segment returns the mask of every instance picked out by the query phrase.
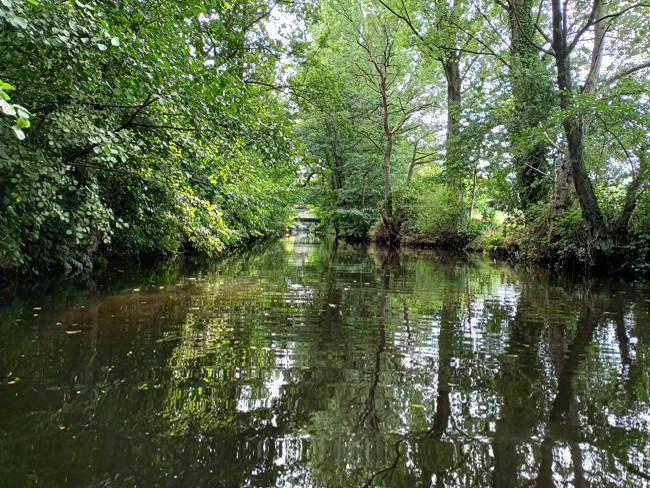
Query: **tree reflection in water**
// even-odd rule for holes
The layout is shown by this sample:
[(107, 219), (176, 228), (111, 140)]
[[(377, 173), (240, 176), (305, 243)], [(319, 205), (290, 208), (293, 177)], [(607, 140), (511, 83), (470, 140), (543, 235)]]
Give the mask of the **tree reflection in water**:
[[(97, 277), (94, 283), (82, 283), (6, 297), (0, 320), (0, 371), (7, 377), (0, 400), (0, 478), (9, 486), (200, 486), (410, 487), (415, 486), (641, 486), (648, 483), (650, 320), (648, 284), (553, 278), (537, 272), (519, 272), (480, 258), (466, 259), (428, 251), (386, 249), (296, 237), (211, 263), (174, 262)], [(44, 309), (34, 319), (32, 307)]]

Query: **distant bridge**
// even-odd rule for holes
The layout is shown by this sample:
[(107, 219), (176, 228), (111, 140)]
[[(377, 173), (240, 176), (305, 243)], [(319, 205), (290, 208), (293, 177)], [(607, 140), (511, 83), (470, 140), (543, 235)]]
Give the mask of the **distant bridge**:
[(295, 222), (307, 224), (312, 223), (319, 223), (320, 219), (318, 218), (305, 207), (299, 207), (295, 209), (297, 210), (297, 215), (294, 220)]
[(307, 208), (303, 207), (299, 207), (295, 209), (297, 213), (293, 223), (293, 232), (310, 232), (317, 226), (320, 221), (313, 213), (309, 212)]

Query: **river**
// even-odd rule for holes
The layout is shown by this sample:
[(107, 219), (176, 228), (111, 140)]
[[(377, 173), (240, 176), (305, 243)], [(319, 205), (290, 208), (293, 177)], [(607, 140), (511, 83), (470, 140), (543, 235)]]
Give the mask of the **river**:
[(242, 253), (206, 262), (179, 257), (144, 266), (116, 266), (90, 279), (51, 283), (3, 292), (0, 299), (0, 486), (88, 487), (167, 486), (198, 487), (369, 487), (650, 486), (650, 285), (646, 282), (551, 276), (540, 270), (518, 270), (482, 257), (459, 258), (431, 251), (406, 249), (395, 251), (297, 235), (259, 246)]

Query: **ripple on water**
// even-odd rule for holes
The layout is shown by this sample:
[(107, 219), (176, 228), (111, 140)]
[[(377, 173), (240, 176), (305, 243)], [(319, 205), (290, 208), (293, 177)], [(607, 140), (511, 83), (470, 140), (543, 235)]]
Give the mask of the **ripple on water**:
[(298, 243), (289, 238), (267, 248), (201, 265), (179, 263), (173, 273), (153, 268), (105, 276), (94, 288), (82, 283), (5, 300), (0, 318), (0, 453), (0, 477), (10, 486), (26, 486), (36, 480), (49, 486), (200, 486), (427, 486), (433, 482), (446, 486), (524, 486), (547, 480), (570, 485), (582, 479), (594, 486), (644, 486), (649, 471), (650, 422), (648, 381), (650, 326), (647, 285), (594, 280), (575, 281), (516, 270), (477, 258), (465, 261), (430, 251), (396, 251), (338, 243)]

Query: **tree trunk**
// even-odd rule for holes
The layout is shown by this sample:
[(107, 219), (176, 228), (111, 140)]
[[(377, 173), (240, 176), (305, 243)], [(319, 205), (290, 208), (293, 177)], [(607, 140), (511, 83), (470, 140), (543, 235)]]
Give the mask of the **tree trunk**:
[(551, 211), (551, 220), (549, 230), (549, 241), (554, 242), (557, 238), (555, 224), (557, 220), (561, 217), (570, 209), (572, 200), (571, 191), (573, 184), (570, 164), (567, 158), (563, 157), (557, 166), (555, 180), (553, 201)]
[(400, 225), (399, 219), (393, 218), (392, 199), (391, 172), (391, 159), (393, 147), (393, 140), (394, 134), (390, 124), (390, 119), (385, 70), (379, 77), (379, 89), (382, 100), (382, 107), (383, 125), (386, 142), (383, 151), (384, 194), (385, 205), (382, 219), (387, 231), (389, 244), (399, 241)]
[(461, 85), (462, 79), (460, 75), (460, 55), (453, 54), (444, 62), (444, 70), (447, 82), (447, 145), (455, 137), (459, 135), (460, 122), (459, 115), (459, 110), (461, 102)]
[(392, 220), (392, 199), (391, 176), (391, 166), (390, 168), (392, 149), (393, 143), (391, 135), (387, 139), (385, 149), (384, 147), (383, 161), (384, 183), (384, 188), (385, 206), (384, 211), (387, 219)]
[(412, 179), (413, 175), (415, 166), (417, 165), (417, 151), (419, 144), (420, 140), (417, 140), (414, 145), (411, 162), (409, 166), (409, 168), (406, 181), (407, 185)]
[(476, 199), (477, 183), (477, 175), (478, 169), (479, 168), (475, 167), (473, 175), (472, 192), (471, 202), (469, 212), (469, 224), (471, 225), (472, 218)]
[[(608, 239), (608, 234), (604, 218), (598, 204), (595, 193), (584, 164), (584, 129), (582, 117), (574, 115), (567, 115), (563, 121), (563, 125), (567, 141), (569, 163), (577, 196), (588, 231), (595, 244), (599, 245)], [(563, 13), (561, 0), (552, 0), (553, 48), (557, 71), (557, 82), (560, 93), (560, 107), (566, 111), (575, 111), (575, 104), (573, 100), (573, 86), (570, 67), (570, 54), (567, 44), (566, 32), (563, 26)]]
[(462, 192), (462, 172), (459, 166), (457, 145), (460, 132), (460, 122), (461, 92), (462, 78), (460, 74), (460, 53), (453, 53), (442, 62), (447, 84), (447, 123), (446, 146), (446, 159), (448, 171), (450, 169), (456, 180), (457, 188), (460, 195)]
[[(594, 241), (603, 241), (607, 239), (607, 231), (604, 218), (598, 204), (595, 193), (584, 164), (584, 146), (583, 133), (584, 129), (581, 120), (574, 116), (569, 116), (562, 122), (566, 134), (570, 165), (577, 197), (581, 207), (583, 216), (589, 232)], [(572, 106), (568, 101), (569, 95), (561, 95), (562, 108), (566, 110)], [(561, 90), (569, 90), (560, 86)]]

